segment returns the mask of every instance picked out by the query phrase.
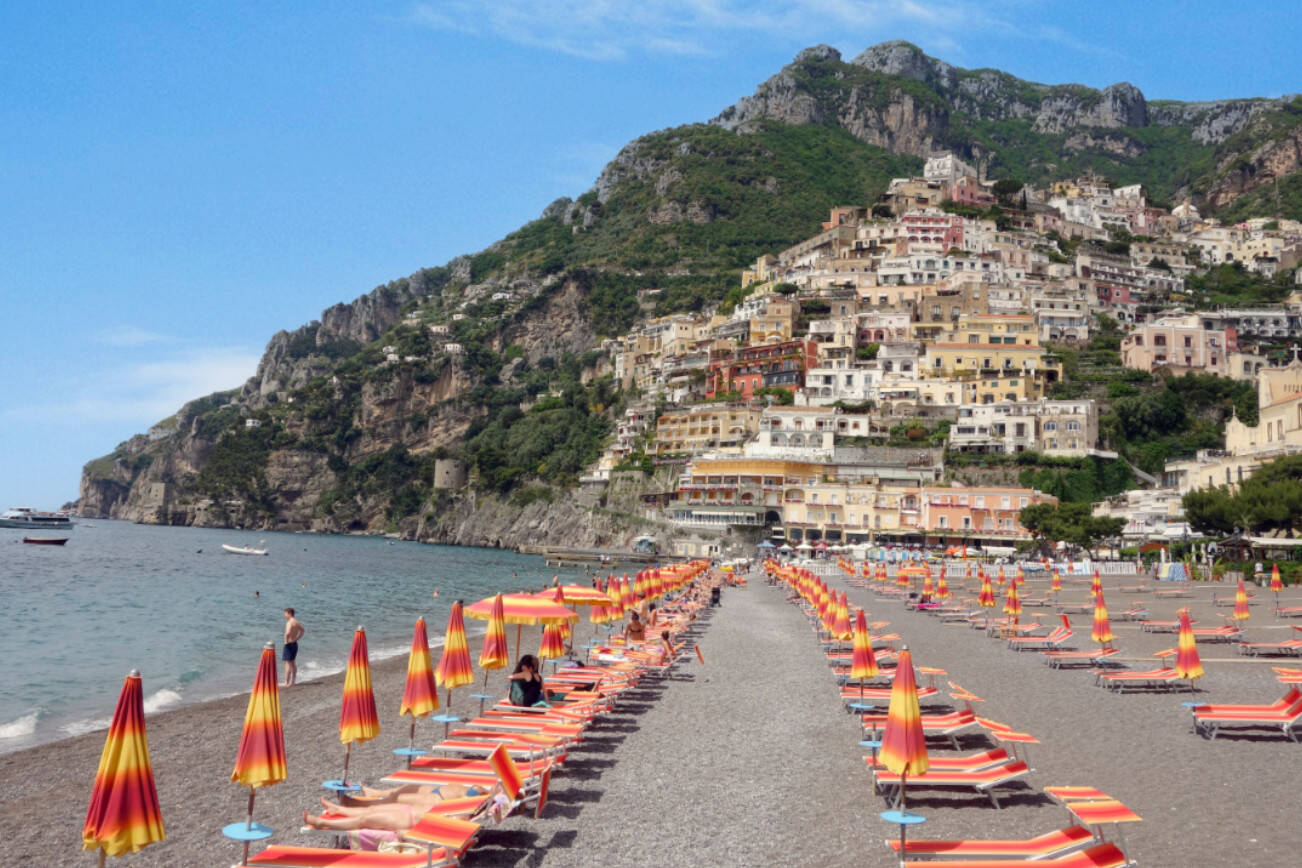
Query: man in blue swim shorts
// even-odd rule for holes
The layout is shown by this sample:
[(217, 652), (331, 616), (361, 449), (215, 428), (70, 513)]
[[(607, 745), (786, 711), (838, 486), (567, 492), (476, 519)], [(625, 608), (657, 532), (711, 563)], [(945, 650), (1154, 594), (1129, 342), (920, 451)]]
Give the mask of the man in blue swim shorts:
[(298, 651), (298, 640), (305, 634), (305, 629), (295, 616), (294, 608), (285, 608), (284, 615), (286, 622), (282, 655), (285, 668), (285, 687), (291, 686), (296, 682), (297, 670), (296, 658)]

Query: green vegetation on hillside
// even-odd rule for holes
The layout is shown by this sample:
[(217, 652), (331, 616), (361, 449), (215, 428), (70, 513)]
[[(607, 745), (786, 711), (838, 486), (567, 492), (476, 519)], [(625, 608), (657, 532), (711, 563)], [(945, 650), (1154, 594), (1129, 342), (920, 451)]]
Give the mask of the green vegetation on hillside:
[(1187, 519), (1193, 528), (1204, 533), (1229, 534), (1237, 530), (1247, 530), (1253, 533), (1284, 532), (1291, 538), (1302, 526), (1302, 455), (1281, 457), (1265, 464), (1239, 485), (1237, 492), (1231, 493), (1225, 486), (1191, 491), (1183, 497), (1183, 504)]
[(1223, 448), (1224, 444), (1224, 422), (1233, 411), (1246, 424), (1256, 424), (1258, 412), (1255, 384), (1249, 382), (1189, 373), (1181, 377), (1164, 377), (1157, 385), (1116, 391), (1111, 411), (1100, 418), (1100, 435), (1138, 468), (1152, 474), (1161, 473), (1167, 460), (1192, 455), (1199, 449)]

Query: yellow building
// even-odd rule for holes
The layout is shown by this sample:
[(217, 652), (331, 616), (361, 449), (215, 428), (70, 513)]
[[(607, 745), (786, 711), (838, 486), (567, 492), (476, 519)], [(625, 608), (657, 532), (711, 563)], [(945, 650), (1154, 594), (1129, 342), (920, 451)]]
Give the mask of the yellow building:
[(648, 450), (653, 454), (697, 453), (714, 449), (736, 448), (758, 432), (761, 410), (756, 407), (733, 405), (702, 405), (692, 408), (668, 412), (657, 418), (656, 435)]
[(1166, 463), (1166, 484), (1177, 486), (1182, 494), (1195, 489), (1225, 485), (1233, 488), (1250, 476), (1262, 465), (1281, 456), (1302, 453), (1302, 363), (1296, 358), (1288, 366), (1280, 368), (1262, 368), (1258, 373), (1259, 422), (1250, 426), (1234, 417), (1226, 423), (1226, 450), (1202, 450), (1194, 458)]
[(992, 344), (1039, 347), (1038, 329), (1033, 316), (1017, 314), (961, 313), (952, 330), (937, 337), (938, 342), (976, 344)]
[(987, 375), (1010, 376), (1043, 376), (1051, 383), (1061, 375), (1061, 361), (1045, 357), (1045, 350), (1037, 345), (1015, 345), (999, 343), (938, 342), (926, 345), (921, 372), (927, 377), (961, 377)]
[(796, 301), (780, 296), (771, 296), (765, 303), (763, 309), (750, 319), (749, 344), (755, 346), (786, 342), (792, 339), (797, 315)]

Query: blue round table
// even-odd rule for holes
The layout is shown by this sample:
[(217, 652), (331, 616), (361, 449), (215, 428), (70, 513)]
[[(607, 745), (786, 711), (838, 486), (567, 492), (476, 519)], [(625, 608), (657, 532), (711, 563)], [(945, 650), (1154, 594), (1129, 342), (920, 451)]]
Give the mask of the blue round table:
[(493, 695), (489, 694), (477, 693), (479, 694), (471, 694), (470, 698), (479, 700), (480, 704), (479, 715), (483, 716), (484, 706), (485, 702), (497, 698)]

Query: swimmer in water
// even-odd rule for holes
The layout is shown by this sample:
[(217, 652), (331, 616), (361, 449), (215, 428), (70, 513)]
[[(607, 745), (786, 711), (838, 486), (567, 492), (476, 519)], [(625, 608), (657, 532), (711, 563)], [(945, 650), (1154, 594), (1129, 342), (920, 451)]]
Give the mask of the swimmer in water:
[(438, 598), (440, 593), (439, 589), (435, 588), (433, 591), (433, 596), (434, 598)]

